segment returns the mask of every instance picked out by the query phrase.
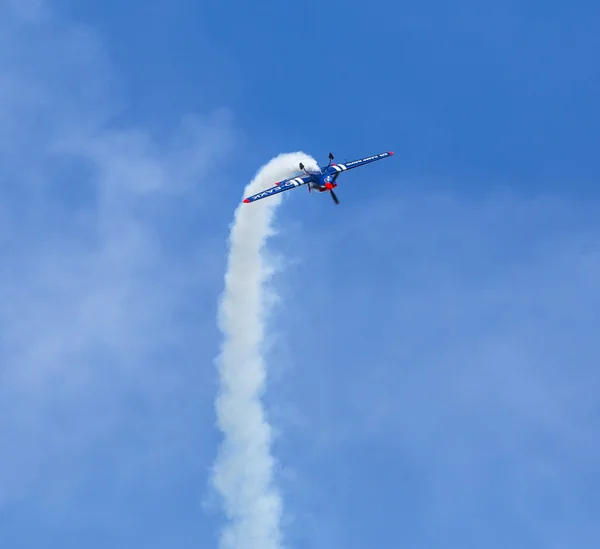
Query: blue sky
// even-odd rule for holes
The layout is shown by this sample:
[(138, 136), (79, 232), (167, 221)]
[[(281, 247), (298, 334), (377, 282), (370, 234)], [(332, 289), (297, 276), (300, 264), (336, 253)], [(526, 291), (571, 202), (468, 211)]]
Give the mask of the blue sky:
[(280, 152), (303, 150), (323, 162), (330, 150), (342, 161), (393, 149), (395, 157), (340, 177), (339, 205), (300, 190), (289, 194), (280, 209), (273, 247), (288, 267), (275, 281), (281, 300), (272, 323), (273, 346), (266, 404), (278, 435), (274, 449), (285, 510), (284, 534), (290, 548), (436, 547), (597, 547), (599, 542), (598, 410), (600, 225), (597, 158), (600, 80), (595, 65), (600, 9), (595, 3), (394, 3), (220, 4), (197, 5), (194, 1), (56, 2), (0, 1), (0, 208), (2, 261), (0, 271), (0, 546), (5, 547), (215, 547), (222, 517), (207, 478), (220, 438), (214, 426), (215, 367), (220, 340), (214, 316), (223, 281), (229, 224), (244, 187), (261, 165)]

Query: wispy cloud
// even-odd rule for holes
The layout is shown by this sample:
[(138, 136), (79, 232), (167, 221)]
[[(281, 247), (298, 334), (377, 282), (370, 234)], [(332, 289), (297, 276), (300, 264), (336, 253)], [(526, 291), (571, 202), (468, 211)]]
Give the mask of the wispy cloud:
[[(176, 133), (158, 138), (141, 128), (116, 126), (112, 121), (125, 101), (116, 90), (119, 79), (105, 55), (101, 41), (90, 30), (59, 17), (40, 2), (2, 2), (0, 22), (0, 177), (3, 192), (0, 198), (0, 440), (0, 505), (8, 505), (16, 499), (32, 502), (45, 513), (62, 508), (56, 504), (92, 478), (99, 461), (117, 485), (138, 475), (150, 484), (160, 482), (152, 473), (154, 461), (180, 450), (183, 461), (190, 437), (182, 437), (170, 414), (176, 409), (175, 395), (181, 395), (195, 371), (175, 362), (200, 326), (197, 315), (183, 323), (180, 316), (190, 314), (187, 302), (211, 276), (197, 259), (210, 240), (180, 231), (176, 249), (168, 248), (165, 237), (172, 234), (171, 220), (188, 230), (192, 226), (185, 216), (192, 204), (196, 216), (208, 215), (195, 189), (219, 181), (215, 169), (232, 144), (232, 129), (227, 113), (212, 113), (203, 118), (185, 118)], [(148, 448), (144, 464), (139, 463), (132, 446)]]
[[(306, 226), (285, 237), (291, 253), (303, 258), (305, 272), (290, 270), (284, 283), (298, 287), (309, 273), (318, 271), (322, 283), (287, 299), (286, 328), (294, 334), (316, 319), (330, 331), (319, 343), (289, 337), (290, 354), (298, 368), (288, 373), (276, 396), (288, 430), (279, 447), (282, 458), (298, 472), (297, 480), (286, 485), (290, 500), (319, 518), (310, 542), (314, 546), (358, 544), (398, 537), (398, 543), (413, 546), (482, 544), (491, 547), (540, 545), (565, 548), (567, 539), (576, 539), (579, 547), (594, 547), (600, 537), (596, 522), (598, 477), (594, 464), (600, 453), (597, 437), (600, 346), (595, 328), (600, 320), (597, 274), (600, 263), (600, 225), (596, 217), (597, 200), (588, 201), (571, 191), (528, 198), (517, 191), (437, 192), (404, 182), (389, 191), (394, 200), (363, 202), (337, 227), (328, 228), (326, 240), (318, 238), (323, 228)], [(352, 503), (332, 504), (329, 493), (342, 490)], [(352, 240), (352, 255), (340, 252), (342, 241)], [(304, 518), (294, 528), (297, 537), (306, 535)]]

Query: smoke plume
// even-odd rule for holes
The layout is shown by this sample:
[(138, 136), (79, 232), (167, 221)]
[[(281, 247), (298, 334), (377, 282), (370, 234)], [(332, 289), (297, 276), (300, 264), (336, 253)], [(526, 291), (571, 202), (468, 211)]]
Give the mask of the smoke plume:
[[(263, 254), (267, 238), (272, 235), (272, 219), (283, 196), (275, 195), (249, 204), (241, 203), (235, 213), (230, 235), (230, 247), (224, 292), (220, 302), (219, 323), (224, 339), (217, 362), (220, 379), (219, 392), (216, 401), (217, 423), (224, 436), (213, 471), (213, 484), (222, 497), (228, 522), (222, 534), (220, 548), (225, 549), (279, 549), (281, 545), (280, 519), (282, 511), (282, 502), (273, 480), (274, 459), (271, 454), (271, 430), (260, 399), (264, 389), (266, 374), (263, 345), (267, 308), (265, 284), (272, 273)], [(244, 191), (244, 196), (259, 192), (297, 171), (299, 162), (303, 162), (309, 169), (317, 166), (316, 161), (302, 152), (280, 154), (262, 167)]]

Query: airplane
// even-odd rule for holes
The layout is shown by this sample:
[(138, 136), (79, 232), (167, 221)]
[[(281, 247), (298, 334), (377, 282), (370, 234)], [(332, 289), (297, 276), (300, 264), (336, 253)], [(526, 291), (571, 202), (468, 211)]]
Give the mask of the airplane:
[(323, 168), (319, 167), (319, 171), (315, 172), (310, 172), (306, 170), (303, 164), (299, 162), (299, 168), (306, 174), (277, 182), (274, 186), (266, 190), (248, 197), (244, 199), (243, 203), (250, 203), (306, 184), (310, 194), (313, 189), (319, 192), (329, 191), (335, 204), (339, 204), (339, 200), (333, 190), (337, 186), (336, 179), (343, 172), (385, 158), (392, 156), (394, 153), (390, 151), (364, 158), (341, 164), (332, 164), (334, 157), (332, 153), (329, 153), (329, 164)]

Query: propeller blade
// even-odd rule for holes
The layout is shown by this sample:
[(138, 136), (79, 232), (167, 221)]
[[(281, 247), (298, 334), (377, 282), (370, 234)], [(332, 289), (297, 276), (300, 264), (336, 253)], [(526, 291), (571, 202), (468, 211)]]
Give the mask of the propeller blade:
[(336, 195), (333, 190), (330, 190), (331, 195), (336, 205), (340, 204), (339, 203), (339, 201)]

